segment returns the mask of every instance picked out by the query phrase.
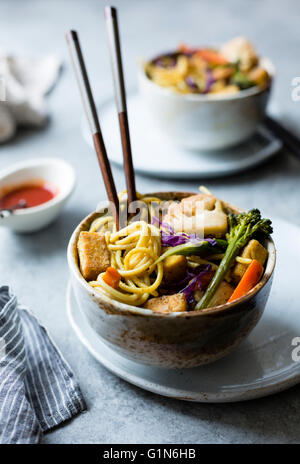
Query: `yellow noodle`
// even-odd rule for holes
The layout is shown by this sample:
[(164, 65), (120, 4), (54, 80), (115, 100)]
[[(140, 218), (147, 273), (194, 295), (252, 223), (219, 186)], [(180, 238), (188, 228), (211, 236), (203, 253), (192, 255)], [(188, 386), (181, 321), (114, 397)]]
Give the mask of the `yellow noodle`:
[(238, 263), (245, 264), (251, 264), (252, 260), (253, 259), (248, 258), (240, 257), (242, 256), (238, 256), (235, 258)]
[[(158, 228), (142, 220), (129, 223), (127, 226), (118, 231), (116, 231), (112, 215), (107, 217), (98, 218), (91, 223), (90, 231), (104, 233), (108, 249), (110, 250), (111, 256), (111, 266), (118, 270), (121, 277), (119, 288), (115, 289), (105, 283), (103, 277), (104, 273), (99, 274), (96, 280), (88, 283), (96, 290), (100, 291), (111, 298), (124, 303), (136, 306), (141, 306), (146, 302), (150, 295), (157, 296), (157, 289), (161, 283), (163, 278), (163, 263), (155, 264), (155, 262), (161, 253), (161, 243), (160, 232)], [(144, 197), (137, 193), (137, 198), (145, 203), (148, 209), (148, 214), (151, 220), (153, 212), (151, 203), (155, 202), (159, 204), (162, 201), (156, 197)], [(119, 194), (120, 201), (126, 200), (126, 190)]]

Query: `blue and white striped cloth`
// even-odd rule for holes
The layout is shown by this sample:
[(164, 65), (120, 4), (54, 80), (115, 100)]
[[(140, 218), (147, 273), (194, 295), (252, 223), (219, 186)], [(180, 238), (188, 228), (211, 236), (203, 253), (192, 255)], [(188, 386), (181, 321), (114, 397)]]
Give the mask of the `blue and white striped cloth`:
[(0, 444), (25, 443), (39, 443), (43, 433), (69, 419), (73, 416), (86, 409), (86, 406), (79, 387), (69, 367), (49, 337), (44, 327), (40, 325), (35, 317), (25, 309), (18, 305), (16, 297), (11, 294), (7, 286), (1, 286), (0, 291)]

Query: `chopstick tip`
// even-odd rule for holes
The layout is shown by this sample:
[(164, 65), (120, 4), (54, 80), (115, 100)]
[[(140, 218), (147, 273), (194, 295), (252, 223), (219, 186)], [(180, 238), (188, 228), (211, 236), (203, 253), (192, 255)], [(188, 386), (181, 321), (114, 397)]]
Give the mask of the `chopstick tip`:
[(114, 6), (108, 5), (104, 7), (104, 14), (106, 19), (112, 18), (116, 18), (117, 14), (117, 10)]
[(66, 32), (66, 38), (68, 42), (74, 41), (78, 41), (78, 35), (76, 31), (74, 30), (70, 30)]

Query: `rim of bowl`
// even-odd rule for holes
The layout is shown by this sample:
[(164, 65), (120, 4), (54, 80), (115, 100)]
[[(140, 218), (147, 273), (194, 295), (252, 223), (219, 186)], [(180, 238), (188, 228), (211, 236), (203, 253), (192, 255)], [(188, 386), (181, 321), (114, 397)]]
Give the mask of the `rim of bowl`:
[(268, 86), (264, 88), (261, 88), (257, 86), (254, 86), (248, 89), (242, 90), (236, 93), (228, 94), (195, 94), (191, 93), (187, 94), (183, 94), (177, 93), (168, 88), (160, 86), (151, 80), (147, 75), (145, 71), (145, 64), (148, 60), (141, 62), (139, 68), (139, 77), (145, 81), (153, 90), (158, 92), (165, 96), (168, 96), (175, 99), (181, 99), (191, 101), (208, 102), (227, 101), (248, 98), (252, 97), (252, 96), (261, 94), (270, 90), (275, 76), (275, 66), (269, 58), (265, 57), (260, 57), (259, 63), (263, 65), (267, 70), (270, 76), (270, 81)]
[[(42, 204), (37, 206), (20, 209), (16, 209), (14, 212), (14, 216), (21, 216), (42, 211), (56, 204), (61, 202), (71, 195), (75, 187), (76, 177), (75, 171), (71, 165), (67, 162), (59, 158), (34, 158), (26, 161), (22, 161), (0, 171), (0, 183), (6, 177), (27, 168), (32, 168), (46, 165), (55, 164), (62, 166), (63, 165), (69, 172), (69, 186), (64, 193), (58, 191), (58, 194), (54, 196), (54, 198)], [(22, 181), (19, 182), (21, 185)]]
[[(79, 233), (83, 225), (91, 221), (98, 211), (94, 211), (84, 218), (78, 225), (73, 232), (68, 244), (67, 253), (68, 264), (71, 271), (81, 286), (92, 296), (113, 306), (119, 311), (129, 313), (136, 315), (156, 317), (194, 317), (219, 313), (230, 310), (251, 299), (265, 286), (273, 274), (276, 262), (276, 248), (273, 240), (271, 237), (266, 241), (270, 247), (267, 262), (265, 267), (265, 271), (260, 281), (244, 296), (230, 303), (226, 303), (221, 305), (201, 310), (196, 310), (180, 312), (164, 313), (156, 313), (148, 309), (125, 304), (112, 299), (103, 294), (94, 292), (95, 291), (82, 276), (75, 256), (74, 249), (77, 253), (77, 242)], [(243, 211), (238, 207), (225, 201), (221, 200), (224, 205), (237, 211)], [(145, 193), (145, 196), (158, 196), (162, 194), (172, 193), (170, 192), (154, 192), (152, 193)], [(175, 192), (181, 194), (185, 194), (192, 195), (196, 192)]]

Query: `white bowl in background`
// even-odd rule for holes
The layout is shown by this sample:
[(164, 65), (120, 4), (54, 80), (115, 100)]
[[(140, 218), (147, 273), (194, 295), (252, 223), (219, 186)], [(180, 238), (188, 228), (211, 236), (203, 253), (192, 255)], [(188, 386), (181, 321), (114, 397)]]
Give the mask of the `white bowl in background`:
[(155, 128), (164, 136), (168, 138), (178, 145), (193, 150), (218, 150), (239, 144), (252, 136), (264, 118), (269, 97), (274, 73), (274, 67), (269, 59), (260, 59), (260, 64), (267, 70), (271, 77), (270, 85), (263, 90), (256, 86), (233, 94), (209, 94), (205, 95), (195, 94), (178, 94), (170, 89), (162, 87), (152, 81), (147, 76), (144, 69), (144, 65), (140, 66), (138, 77), (140, 93)]
[(58, 189), (58, 193), (51, 200), (40, 205), (39, 206), (15, 210), (13, 214), (0, 217), (0, 226), (5, 226), (17, 232), (31, 232), (36, 231), (45, 227), (55, 220), (61, 211), (74, 189), (76, 180), (76, 176), (73, 167), (62, 159), (54, 158), (40, 158), (38, 159), (32, 159), (20, 162), (0, 171), (0, 199), (1, 197), (1, 190), (5, 191), (6, 187), (22, 185), (28, 181), (32, 181), (36, 179), (41, 179), (54, 185)]

